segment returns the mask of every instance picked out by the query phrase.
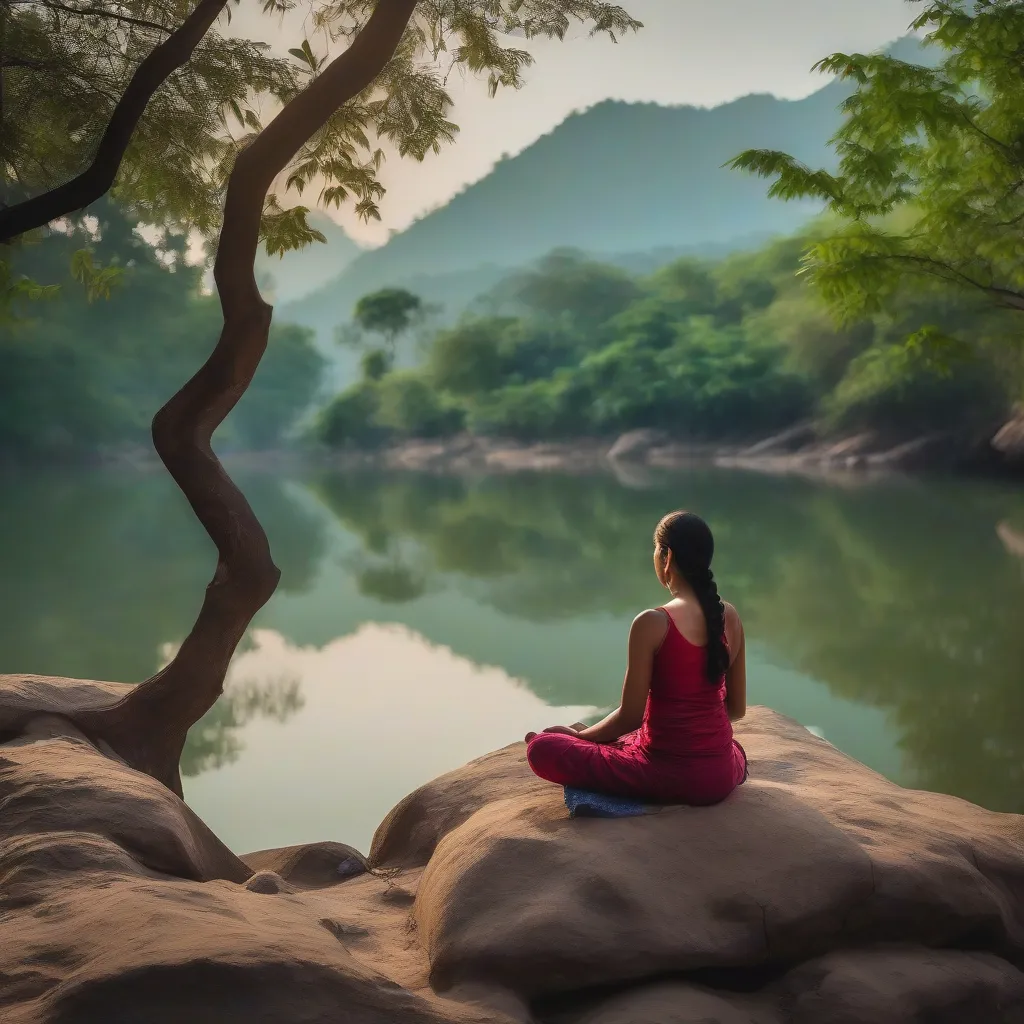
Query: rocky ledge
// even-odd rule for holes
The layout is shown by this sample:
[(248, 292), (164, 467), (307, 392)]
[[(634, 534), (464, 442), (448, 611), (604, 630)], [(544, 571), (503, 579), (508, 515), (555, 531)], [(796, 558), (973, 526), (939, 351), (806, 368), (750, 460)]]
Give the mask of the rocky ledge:
[(627, 485), (644, 486), (653, 470), (676, 470), (704, 464), (774, 473), (850, 479), (899, 472), (944, 471), (979, 471), (1017, 475), (1024, 466), (1024, 414), (1006, 424), (991, 440), (940, 432), (899, 440), (870, 431), (842, 437), (822, 437), (812, 423), (801, 423), (774, 435), (754, 441), (723, 443), (675, 440), (660, 430), (634, 430), (615, 438), (586, 438), (532, 443), (467, 435), (435, 440), (410, 440), (373, 451), (347, 450), (322, 456), (330, 464), (348, 468), (363, 466), (425, 472), (480, 474), (552, 471), (567, 473), (613, 472)]
[(124, 693), (115, 685), (21, 676), (0, 679), (0, 1015), (6, 1024), (518, 1024), (903, 1024), (928, 1021), (1020, 1024), (1024, 1017), (1024, 816), (993, 813), (952, 797), (900, 789), (778, 713), (755, 707), (738, 730), (750, 756), (752, 779), (724, 803), (711, 809), (671, 808), (626, 820), (569, 820), (557, 790), (530, 775), (521, 743), (490, 754), (423, 787), (400, 803), (379, 827), (368, 858), (337, 842), (234, 856), (176, 796), (95, 746), (72, 725), (77, 713)]

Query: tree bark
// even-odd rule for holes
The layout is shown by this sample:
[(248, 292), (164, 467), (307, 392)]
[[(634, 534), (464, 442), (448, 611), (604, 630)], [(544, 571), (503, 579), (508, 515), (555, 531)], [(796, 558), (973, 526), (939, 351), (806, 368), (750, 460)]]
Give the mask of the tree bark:
[(195, 49), (226, 5), (228, 0), (200, 0), (192, 12), (179, 27), (153, 49), (139, 65), (114, 109), (89, 167), (65, 184), (34, 197), (7, 207), (0, 205), (0, 243), (6, 243), (23, 234), (68, 214), (82, 209), (103, 196), (113, 185), (126, 150), (151, 98), (164, 82), (190, 59)]
[(246, 390), (266, 349), (272, 310), (258, 290), (253, 271), (265, 198), (273, 181), (300, 148), (339, 107), (369, 86), (391, 58), (415, 9), (417, 0), (381, 0), (354, 42), (282, 110), (238, 157), (228, 183), (224, 218), (214, 273), (224, 315), (224, 328), (209, 360), (155, 416), (152, 433), (156, 450), (218, 549), (218, 562), (196, 622), (172, 662), (111, 707), (92, 712), (81, 726), (106, 740), (128, 763), (181, 793), (178, 764), (188, 731), (219, 698), (230, 659), (250, 622), (276, 589), (279, 577), (265, 533), (243, 494), (224, 470), (210, 447), (212, 434)]

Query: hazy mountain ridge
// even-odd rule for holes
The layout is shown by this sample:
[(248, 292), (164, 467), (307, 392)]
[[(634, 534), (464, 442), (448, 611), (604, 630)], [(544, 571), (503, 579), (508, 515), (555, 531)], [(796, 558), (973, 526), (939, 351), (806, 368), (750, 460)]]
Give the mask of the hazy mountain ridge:
[[(555, 248), (575, 248), (643, 274), (684, 254), (715, 256), (761, 244), (766, 238), (795, 231), (821, 209), (819, 205), (769, 199), (765, 181), (722, 165), (746, 148), (780, 148), (812, 166), (834, 168), (838, 160), (827, 144), (842, 122), (841, 103), (853, 91), (850, 83), (834, 80), (802, 100), (784, 100), (769, 94), (752, 94), (713, 108), (605, 101), (573, 115), (517, 155), (499, 161), (490, 172), (379, 248), (364, 252), (322, 286), (280, 309), (282, 318), (315, 328), (322, 346), (344, 365), (355, 362), (330, 344), (336, 326), (347, 321), (358, 297), (383, 286), (403, 286), (446, 308), (443, 320), (452, 319), (508, 272), (536, 260)], [(925, 62), (919, 42), (908, 36), (887, 49), (903, 60)], [(346, 365), (337, 366), (342, 378), (350, 372)]]
[[(417, 286), (430, 301), (452, 300), (452, 277), (461, 273), (497, 280), (502, 271), (529, 263), (555, 248), (572, 247), (595, 254), (642, 253), (663, 248), (668, 260), (683, 251), (698, 252), (737, 239), (791, 232), (819, 209), (811, 204), (786, 204), (767, 198), (764, 182), (721, 165), (747, 147), (781, 148), (812, 164), (835, 165), (826, 143), (841, 122), (838, 107), (849, 88), (832, 82), (808, 98), (792, 102), (765, 95), (748, 96), (718, 108), (673, 107), (608, 101), (574, 115), (515, 157), (501, 161), (490, 173), (377, 249), (359, 255), (340, 274), (281, 311), (284, 318), (316, 328), (322, 336), (348, 317), (358, 297), (381, 286)], [(440, 289), (430, 288), (430, 278), (448, 279)], [(495, 267), (495, 275), (480, 274), (487, 267)]]

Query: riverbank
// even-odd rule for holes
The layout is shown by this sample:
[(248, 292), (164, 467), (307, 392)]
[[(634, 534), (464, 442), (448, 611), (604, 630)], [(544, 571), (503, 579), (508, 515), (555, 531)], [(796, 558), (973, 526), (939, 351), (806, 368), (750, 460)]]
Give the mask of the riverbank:
[[(779, 475), (796, 475), (852, 483), (884, 475), (942, 473), (1008, 478), (1024, 481), (1024, 409), (1018, 409), (1010, 420), (990, 436), (968, 438), (951, 432), (925, 434), (909, 438), (892, 438), (871, 430), (845, 436), (821, 436), (813, 423), (803, 422), (769, 437), (732, 441), (681, 441), (660, 430), (633, 430), (619, 436), (532, 441), (462, 434), (447, 438), (409, 439), (372, 448), (332, 449), (301, 444), (261, 451), (220, 451), (223, 465), (235, 472), (284, 472), (303, 466), (313, 469), (367, 469), (467, 475), (551, 472), (565, 474), (611, 473), (626, 486), (641, 486), (656, 473), (709, 465)], [(164, 469), (152, 448), (132, 445), (56, 462), (48, 459), (47, 466), (95, 466), (144, 472)], [(10, 460), (0, 466), (9, 472), (26, 466)]]
[[(773, 436), (739, 443), (679, 442), (660, 431), (638, 430), (615, 437), (529, 442), (464, 435), (443, 439), (413, 439), (371, 450), (346, 449), (317, 455), (335, 467), (348, 469), (362, 466), (407, 471), (484, 474), (551, 471), (565, 473), (612, 472), (625, 483), (641, 482), (649, 471), (684, 469), (702, 464), (777, 474), (795, 474), (819, 477), (863, 477), (893, 473), (954, 472), (1024, 477), (1024, 416), (1020, 425), (1012, 421), (991, 441), (935, 433), (897, 441), (869, 431), (842, 437), (820, 437), (811, 423), (803, 423)], [(1001, 436), (1008, 440), (1002, 451), (994, 443)]]

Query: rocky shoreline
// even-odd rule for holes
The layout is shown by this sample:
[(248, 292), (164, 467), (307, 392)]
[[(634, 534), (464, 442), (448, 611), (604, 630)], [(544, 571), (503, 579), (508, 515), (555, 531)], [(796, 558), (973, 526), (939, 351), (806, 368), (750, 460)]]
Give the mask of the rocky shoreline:
[(616, 438), (589, 438), (531, 443), (463, 435), (448, 439), (412, 440), (374, 450), (348, 450), (320, 454), (317, 458), (339, 468), (373, 467), (394, 470), (464, 474), (490, 474), (528, 472), (588, 473), (612, 472), (626, 484), (641, 484), (652, 470), (668, 471), (709, 465), (778, 474), (796, 474), (819, 477), (859, 477), (895, 473), (938, 472), (977, 472), (1024, 476), (1024, 412), (990, 439), (967, 439), (952, 434), (936, 433), (896, 441), (870, 431), (838, 438), (820, 438), (812, 423), (802, 423), (770, 437), (744, 443), (680, 442), (659, 431), (635, 430)]
[(410, 793), (385, 817), (366, 857), (334, 837), (319, 843), (237, 856), (175, 795), (82, 733), (74, 723), (125, 694), (123, 685), (33, 676), (0, 676), (0, 1003), (4, 1024), (180, 1024), (776, 1024), (919, 1024), (924, 1021), (1024, 1023), (1024, 815), (994, 813), (950, 796), (901, 789), (777, 712), (753, 707), (736, 730), (750, 757), (751, 779), (716, 808), (662, 807), (628, 820), (569, 819), (559, 789), (532, 776), (520, 742), (485, 756)]
[[(634, 430), (617, 437), (597, 437), (529, 442), (464, 434), (442, 439), (412, 439), (372, 449), (349, 448), (337, 450), (302, 445), (265, 451), (229, 451), (220, 455), (229, 470), (248, 472), (287, 472), (299, 466), (315, 469), (370, 469), (465, 475), (552, 472), (566, 474), (612, 473), (626, 486), (644, 486), (656, 473), (706, 466), (852, 482), (890, 474), (957, 473), (1024, 479), (1024, 408), (1019, 408), (1008, 422), (987, 436), (972, 437), (938, 432), (910, 438), (892, 438), (871, 430), (844, 436), (822, 436), (813, 422), (803, 422), (769, 437), (730, 442), (680, 441), (659, 430)], [(100, 466), (146, 471), (162, 468), (151, 448), (135, 447), (103, 451), (92, 461)]]

